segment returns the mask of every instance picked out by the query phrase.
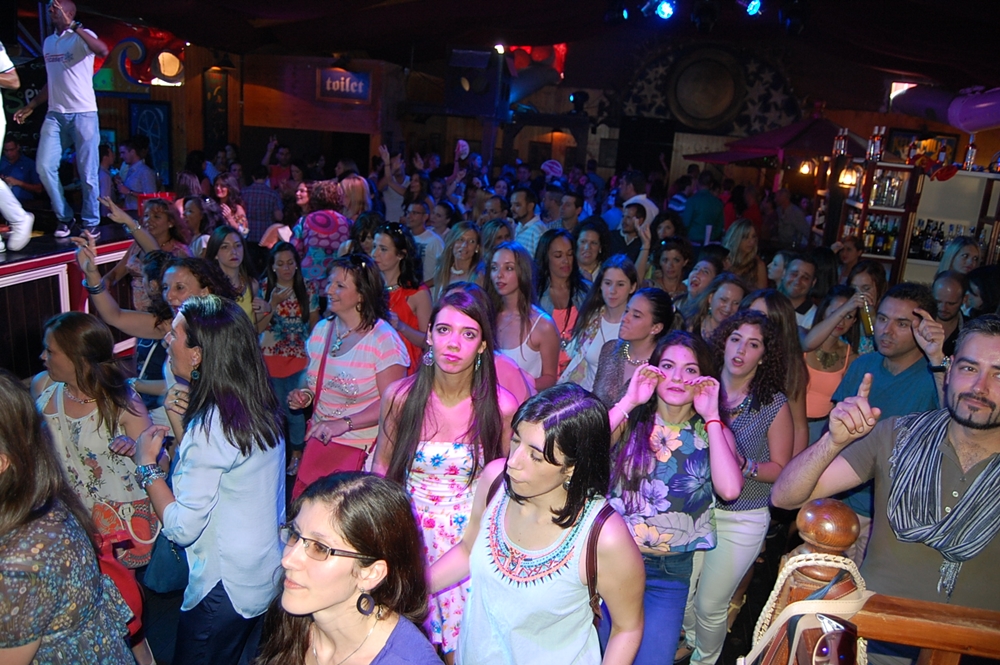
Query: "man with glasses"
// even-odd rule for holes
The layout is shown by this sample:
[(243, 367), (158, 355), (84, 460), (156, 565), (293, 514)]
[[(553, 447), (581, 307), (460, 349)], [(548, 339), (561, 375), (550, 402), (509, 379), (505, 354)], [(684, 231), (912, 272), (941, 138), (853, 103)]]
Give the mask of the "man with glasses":
[(48, 111), (42, 126), (36, 158), (38, 173), (59, 221), (55, 235), (59, 238), (69, 237), (75, 214), (65, 197), (58, 173), (63, 147), (73, 144), (76, 154), (76, 163), (82, 186), (83, 202), (81, 216), (86, 229), (96, 233), (99, 222), (98, 194), (99, 190), (99, 124), (93, 81), (95, 57), (107, 58), (109, 49), (92, 31), (85, 29), (76, 19), (76, 6), (72, 0), (54, 0), (48, 4), (48, 15), (56, 31), (44, 41), (43, 49), (48, 81), (39, 94), (14, 114), (14, 120), (21, 124), (42, 104), (48, 101)]
[(401, 221), (410, 229), (416, 242), (422, 260), (424, 284), (429, 287), (433, 286), (433, 278), (436, 268), (437, 261), (444, 248), (444, 243), (441, 237), (425, 226), (429, 217), (429, 211), (425, 202), (412, 202), (408, 206)]

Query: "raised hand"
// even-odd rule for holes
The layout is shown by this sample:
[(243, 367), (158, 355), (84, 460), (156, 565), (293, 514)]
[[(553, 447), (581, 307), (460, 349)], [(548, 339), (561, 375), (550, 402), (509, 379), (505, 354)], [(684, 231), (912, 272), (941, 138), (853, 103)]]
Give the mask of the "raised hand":
[(187, 386), (177, 383), (168, 392), (165, 398), (164, 405), (167, 411), (170, 411), (180, 416), (184, 416), (188, 407), (189, 399), (189, 390)]
[(420, 171), (422, 171), (425, 169), (425, 165), (424, 161), (419, 153), (414, 153), (412, 160), (415, 168)]
[(142, 432), (135, 444), (136, 449), (134, 459), (137, 466), (156, 464), (163, 448), (163, 444), (165, 437), (169, 434), (170, 430), (167, 426), (153, 425)]
[[(97, 236), (87, 231), (83, 231), (83, 237), (74, 237), (70, 238), (71, 242), (77, 246), (76, 259), (79, 266), (84, 273), (88, 278), (88, 282), (94, 287), (100, 280), (100, 275), (97, 267), (96, 256), (96, 242)], [(90, 277), (96, 277), (92, 282)]]
[(130, 222), (134, 221), (132, 217), (112, 201), (110, 197), (99, 197), (99, 202), (109, 209), (109, 213), (108, 217), (115, 222), (126, 226), (127, 227)]
[(272, 306), (269, 301), (255, 296), (252, 301), (252, 310), (259, 315), (265, 315), (272, 312)]
[(381, 145), (378, 149), (379, 155), (383, 162), (385, 168), (390, 168), (390, 154), (388, 149), (385, 145)]
[(637, 406), (648, 402), (655, 392), (659, 382), (665, 378), (663, 372), (657, 366), (645, 365), (634, 371), (625, 395), (623, 399), (629, 407), (626, 412)]
[(946, 338), (943, 325), (935, 320), (927, 311), (917, 307), (913, 312), (921, 320), (913, 326), (914, 337), (917, 344), (930, 361), (934, 364), (939, 365), (943, 362), (945, 355), (943, 351), (943, 345)]
[(881, 415), (881, 409), (869, 405), (868, 398), (872, 383), (872, 377), (871, 373), (866, 373), (855, 396), (849, 397), (837, 404), (830, 413), (829, 422), (829, 430), (833, 444), (838, 447), (843, 447), (868, 434), (876, 425)]
[(637, 233), (641, 241), (641, 247), (649, 248), (651, 240), (651, 230), (652, 218), (647, 218), (637, 228)]
[(278, 139), (276, 135), (271, 135), (268, 142), (267, 147), (267, 152), (273, 152), (277, 147), (278, 143)]
[(701, 376), (684, 381), (685, 385), (693, 387), (693, 406), (696, 412), (706, 421), (719, 419), (719, 401), (720, 385), (717, 380), (709, 376)]

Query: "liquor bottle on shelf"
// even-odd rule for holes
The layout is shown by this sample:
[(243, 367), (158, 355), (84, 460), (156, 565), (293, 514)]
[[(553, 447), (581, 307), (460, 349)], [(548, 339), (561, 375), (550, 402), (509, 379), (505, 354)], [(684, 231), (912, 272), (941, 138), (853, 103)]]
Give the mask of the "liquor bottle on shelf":
[(934, 237), (933, 221), (928, 218), (927, 224), (923, 238), (921, 259), (930, 260), (932, 256), (932, 248)]
[(939, 261), (943, 251), (944, 241), (944, 234), (942, 228), (944, 222), (939, 222), (937, 229), (931, 242), (930, 255), (931, 253), (930, 259), (933, 261)]
[(886, 127), (882, 126), (877, 132), (875, 143), (874, 156), (874, 161), (878, 162), (881, 161), (883, 156), (885, 143), (885, 135)]
[(874, 246), (875, 240), (872, 221), (870, 217), (865, 221), (863, 241), (864, 249), (864, 253), (874, 253)]
[(922, 235), (924, 230), (925, 220), (923, 219), (919, 219), (913, 228), (911, 235), (910, 243), (907, 256), (911, 259), (918, 259), (921, 257), (922, 247)]
[(888, 232), (887, 243), (888, 246), (887, 253), (895, 258), (898, 244), (899, 220), (898, 216), (894, 221)]
[(975, 135), (971, 132), (970, 135), (969, 142), (963, 163), (963, 169), (969, 171), (973, 170), (977, 150), (977, 146), (975, 142)]
[(947, 146), (945, 142), (941, 142), (938, 153), (937, 161), (944, 165), (948, 165), (947, 158)]
[(955, 230), (955, 224), (949, 224), (947, 236), (945, 240), (945, 244), (949, 242), (956, 237)]

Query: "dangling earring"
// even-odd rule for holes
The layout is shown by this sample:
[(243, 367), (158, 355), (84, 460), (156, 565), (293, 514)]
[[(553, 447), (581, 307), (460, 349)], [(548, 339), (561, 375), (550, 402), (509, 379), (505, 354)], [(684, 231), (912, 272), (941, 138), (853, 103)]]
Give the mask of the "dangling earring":
[(480, 370), (482, 363), (482, 353), (478, 353), (476, 359), (474, 369), (475, 372), (478, 372)]
[(422, 361), (423, 365), (429, 367), (434, 364), (434, 356), (432, 350), (428, 350), (422, 357)]
[(200, 373), (197, 367), (196, 367), (192, 369), (190, 376), (191, 381), (198, 381), (200, 378)]
[(359, 597), (357, 603), (357, 609), (363, 616), (369, 616), (376, 610), (376, 603), (372, 595), (366, 591), (363, 591)]

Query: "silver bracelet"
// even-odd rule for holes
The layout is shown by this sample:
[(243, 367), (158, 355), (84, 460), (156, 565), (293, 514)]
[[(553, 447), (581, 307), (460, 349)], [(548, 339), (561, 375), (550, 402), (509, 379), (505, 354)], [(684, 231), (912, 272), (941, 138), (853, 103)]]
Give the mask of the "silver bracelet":
[(148, 486), (157, 480), (166, 478), (166, 473), (156, 464), (149, 464), (137, 466), (134, 475), (137, 483), (142, 491), (147, 491)]

